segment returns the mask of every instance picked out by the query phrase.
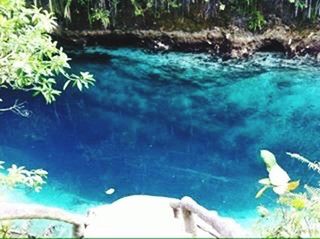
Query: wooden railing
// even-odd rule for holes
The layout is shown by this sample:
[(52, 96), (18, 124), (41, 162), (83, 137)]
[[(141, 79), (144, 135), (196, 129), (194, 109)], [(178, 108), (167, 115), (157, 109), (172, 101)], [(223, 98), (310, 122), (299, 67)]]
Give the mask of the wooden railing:
[[(199, 230), (203, 230), (210, 234), (216, 238), (245, 237), (246, 233), (241, 227), (241, 226), (231, 219), (221, 217), (215, 212), (208, 211), (208, 210), (200, 205), (191, 198), (189, 197), (184, 197), (180, 200), (173, 201), (170, 205), (174, 212), (175, 217), (178, 217), (179, 209), (181, 210), (185, 228), (185, 231), (195, 237), (199, 235), (198, 234)], [(202, 227), (197, 221), (195, 215), (208, 225), (211, 227), (208, 229)]]
[(54, 220), (67, 223), (73, 225), (73, 235), (71, 236), (78, 238), (82, 238), (83, 236), (85, 224), (86, 221), (84, 216), (79, 215), (67, 212), (61, 209), (43, 206), (38, 205), (22, 204), (4, 203), (0, 203), (0, 220), (5, 220), (28, 219), (41, 219)]
[[(245, 237), (246, 233), (236, 222), (231, 219), (221, 217), (215, 212), (209, 211), (201, 206), (190, 197), (184, 197), (180, 200), (172, 200), (170, 205), (173, 210), (175, 218), (177, 218), (182, 214), (185, 230), (188, 233), (194, 237), (201, 236), (200, 230), (210, 234), (211, 236), (216, 238)], [(0, 220), (10, 220), (23, 219), (27, 220), (36, 219), (41, 219), (54, 220), (67, 223), (73, 225), (73, 238), (83, 238), (85, 234), (85, 229), (88, 224), (88, 217), (68, 212), (61, 209), (43, 206), (41, 205), (19, 204), (13, 203), (0, 203)]]

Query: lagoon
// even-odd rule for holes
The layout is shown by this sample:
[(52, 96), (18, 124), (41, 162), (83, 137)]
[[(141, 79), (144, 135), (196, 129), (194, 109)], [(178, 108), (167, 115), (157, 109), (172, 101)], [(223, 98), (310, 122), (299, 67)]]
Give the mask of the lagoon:
[[(293, 179), (303, 179), (301, 184), (318, 181), (319, 176), (300, 163), (286, 156), (286, 152), (299, 153), (312, 160), (319, 160), (320, 114), (320, 67), (308, 58), (289, 59), (278, 53), (259, 53), (249, 59), (223, 61), (210, 55), (198, 53), (154, 52), (136, 48), (96, 48), (70, 52), (72, 71), (90, 71), (96, 77), (96, 86), (82, 93), (75, 90), (64, 93), (53, 105), (45, 105), (41, 97), (32, 98), (29, 94), (2, 92), (8, 102), (17, 99), (28, 102), (27, 108), (33, 113), (27, 119), (9, 112), (0, 116), (0, 158), (8, 164), (14, 163), (31, 168), (43, 168), (49, 172), (48, 185), (38, 194), (26, 192), (25, 198), (44, 204), (61, 207), (71, 210), (84, 210), (91, 204), (110, 203), (125, 196), (137, 194), (157, 195), (180, 198), (185, 195), (191, 196), (201, 204), (224, 215), (234, 217), (244, 224), (257, 215), (254, 209), (262, 203), (272, 207), (275, 196), (270, 192), (261, 199), (254, 199), (259, 187), (258, 180), (266, 176), (265, 166), (259, 156), (259, 150), (267, 149), (278, 155), (278, 161)], [(104, 192), (111, 188), (116, 189), (110, 196)]]

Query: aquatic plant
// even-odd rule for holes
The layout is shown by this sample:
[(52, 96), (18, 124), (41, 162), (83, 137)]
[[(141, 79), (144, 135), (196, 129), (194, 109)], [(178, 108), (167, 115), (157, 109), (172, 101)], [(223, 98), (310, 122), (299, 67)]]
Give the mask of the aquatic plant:
[[(266, 164), (267, 170), (269, 173), (269, 177), (258, 182), (268, 187), (272, 187), (274, 192), (278, 195), (277, 202), (279, 207), (271, 211), (263, 206), (258, 206), (258, 212), (260, 213), (261, 217), (256, 228), (261, 236), (271, 238), (291, 238), (320, 237), (320, 188), (305, 185), (303, 191), (299, 192), (293, 192), (299, 185), (299, 181), (288, 182), (291, 181), (287, 173), (277, 164), (275, 156), (271, 152), (264, 150), (261, 151), (261, 156)], [(308, 164), (310, 168), (319, 172), (320, 167), (318, 162), (312, 162), (298, 154), (286, 153), (291, 157)], [(261, 189), (256, 196), (261, 196), (263, 192)]]
[[(87, 88), (94, 83), (93, 76), (87, 72), (81, 72), (80, 75), (70, 74), (66, 70), (71, 67), (68, 65), (69, 57), (64, 53), (62, 48), (57, 47), (57, 42), (53, 41), (49, 33), (53, 31), (57, 25), (54, 17), (48, 12), (35, 7), (33, 8), (27, 8), (24, 0), (0, 0), (0, 63), (0, 88), (4, 88), (31, 92), (35, 95), (41, 94), (47, 103), (53, 102), (69, 84), (76, 87), (80, 90)], [(63, 89), (58, 89), (56, 79), (59, 74), (65, 77), (65, 83)], [(19, 113), (19, 104), (18, 107), (10, 108), (5, 108)]]

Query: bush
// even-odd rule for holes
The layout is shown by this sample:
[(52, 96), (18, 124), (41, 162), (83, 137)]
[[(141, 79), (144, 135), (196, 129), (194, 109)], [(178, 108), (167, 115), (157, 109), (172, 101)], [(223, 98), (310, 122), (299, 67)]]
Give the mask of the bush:
[[(301, 238), (320, 237), (320, 189), (306, 185), (303, 188), (302, 192), (293, 192), (299, 185), (299, 181), (290, 181), (290, 178), (286, 172), (277, 164), (275, 156), (271, 152), (264, 150), (261, 151), (261, 156), (265, 163), (269, 174), (268, 178), (258, 181), (265, 186), (258, 192), (257, 197), (260, 197), (267, 188), (272, 188), (274, 192), (278, 195), (277, 202), (279, 207), (271, 211), (262, 206), (258, 207), (261, 218), (258, 223), (257, 229), (259, 234), (264, 237), (273, 238)], [(286, 153), (291, 157), (308, 164), (310, 168), (320, 172), (319, 162), (312, 162), (298, 154)]]

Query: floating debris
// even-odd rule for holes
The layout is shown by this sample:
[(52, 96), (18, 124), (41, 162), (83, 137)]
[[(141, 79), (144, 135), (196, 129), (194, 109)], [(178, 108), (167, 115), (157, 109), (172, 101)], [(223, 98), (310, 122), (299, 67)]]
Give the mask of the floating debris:
[(115, 191), (115, 189), (114, 188), (110, 188), (108, 189), (104, 192), (108, 195), (112, 195)]

